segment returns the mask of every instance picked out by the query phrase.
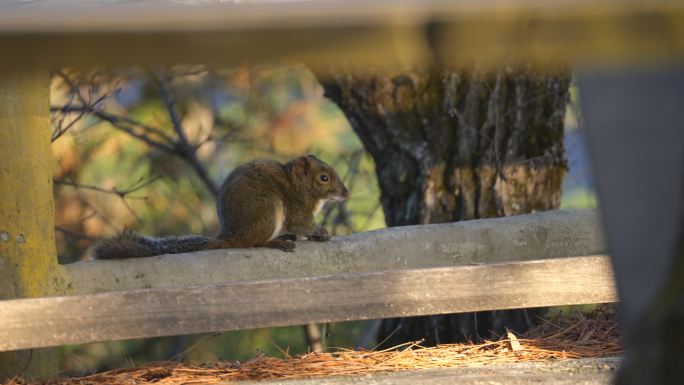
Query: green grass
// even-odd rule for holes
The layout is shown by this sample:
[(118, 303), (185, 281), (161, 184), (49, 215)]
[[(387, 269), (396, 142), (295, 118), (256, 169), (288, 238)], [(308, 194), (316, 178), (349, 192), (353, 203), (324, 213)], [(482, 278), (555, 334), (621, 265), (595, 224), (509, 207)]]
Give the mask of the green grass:
[(561, 208), (594, 208), (598, 207), (597, 197), (596, 197), (595, 193), (584, 189), (575, 189), (571, 191), (566, 193), (564, 191), (561, 201)]

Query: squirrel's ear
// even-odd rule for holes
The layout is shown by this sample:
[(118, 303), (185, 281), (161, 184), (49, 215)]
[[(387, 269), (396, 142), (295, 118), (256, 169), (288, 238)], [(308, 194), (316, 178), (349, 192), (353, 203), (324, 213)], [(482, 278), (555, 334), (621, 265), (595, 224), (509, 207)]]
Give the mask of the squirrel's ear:
[(309, 154), (305, 157), (308, 158), (315, 159), (317, 160), (316, 156), (312, 154)]
[(303, 156), (298, 158), (295, 162), (295, 168), (299, 171), (306, 175), (308, 174), (310, 166), (309, 160), (307, 157)]

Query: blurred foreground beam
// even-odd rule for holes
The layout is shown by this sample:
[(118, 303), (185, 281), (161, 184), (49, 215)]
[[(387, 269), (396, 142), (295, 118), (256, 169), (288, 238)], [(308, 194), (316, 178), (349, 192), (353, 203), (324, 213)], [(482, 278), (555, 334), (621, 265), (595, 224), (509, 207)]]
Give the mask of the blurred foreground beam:
[(617, 300), (610, 263), (605, 255), (443, 268), (399, 270), (234, 283), (210, 286), (150, 289), (61, 297), (0, 301), (0, 351), (91, 342), (304, 324), (393, 317), (544, 306), (613, 302)]
[(617, 384), (674, 384), (684, 379), (684, 309), (684, 133), (681, 116), (684, 105), (684, 70), (681, 66), (669, 68), (664, 66), (656, 69), (619, 71), (586, 71), (579, 74), (583, 108), (602, 210), (606, 234), (615, 269), (621, 300), (621, 320), (626, 348), (624, 366), (618, 376)]
[(146, 0), (111, 2), (54, 0), (42, 2), (5, 2), (0, 5), (0, 49), (3, 54), (2, 67), (36, 67), (150, 65), (167, 65), (179, 63), (238, 65), (247, 62), (302, 62), (315, 68), (342, 63), (363, 66), (404, 67), (442, 62), (457, 65), (472, 61), (498, 66), (503, 61), (522, 61), (540, 64), (650, 64), (666, 61), (681, 62), (684, 57), (684, 3), (680, 1), (653, 2), (645, 0), (614, 1), (564, 0), (553, 1), (525, 0), (504, 2), (415, 0), (370, 2), (359, 0), (266, 2), (262, 1), (234, 2), (191, 0), (180, 2)]

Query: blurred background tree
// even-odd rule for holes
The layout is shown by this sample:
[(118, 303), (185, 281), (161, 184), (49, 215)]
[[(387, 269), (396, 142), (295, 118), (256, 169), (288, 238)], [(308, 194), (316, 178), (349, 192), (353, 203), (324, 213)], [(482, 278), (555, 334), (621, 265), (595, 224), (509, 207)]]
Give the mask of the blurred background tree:
[[(322, 79), (326, 93), (345, 113), (364, 145), (375, 161), (387, 226), (436, 223), (522, 214), (559, 208), (562, 184), (567, 168), (563, 143), (563, 129), (571, 79), (569, 71), (539, 73), (532, 70), (504, 66), (494, 71), (475, 67), (458, 70), (388, 73), (361, 76), (348, 72), (336, 72)], [(426, 346), (504, 336), (506, 328), (523, 332), (533, 325), (540, 310), (523, 309), (465, 314), (430, 316), (383, 320), (378, 336), (383, 348), (421, 339)]]
[[(128, 228), (149, 235), (216, 234), (218, 226), (215, 210), (216, 187), (234, 167), (257, 157), (285, 161), (300, 154), (313, 153), (335, 166), (352, 192), (349, 201), (323, 209), (318, 219), (335, 235), (371, 230), (391, 225), (447, 221), (524, 212), (558, 206), (563, 163), (563, 141), (568, 151), (570, 175), (564, 182), (562, 205), (580, 207), (595, 204), (578, 123), (579, 115), (573, 107), (565, 115), (565, 141), (562, 129), (569, 77), (564, 72), (544, 79), (528, 71), (509, 73), (507, 68), (493, 74), (475, 70), (453, 73), (390, 73), (364, 78), (338, 75), (325, 80), (326, 92), (336, 103), (324, 97), (320, 82), (303, 66), (254, 66), (229, 69), (191, 66), (157, 69), (98, 70), (85, 73), (66, 69), (52, 75), (53, 150), (58, 163), (55, 169), (56, 230), (60, 263), (68, 263), (89, 258), (88, 248), (96, 241)], [(304, 353), (308, 348), (302, 328), (293, 327), (193, 336), (184, 336), (64, 347), (63, 367), (74, 374), (123, 366), (128, 362), (180, 359), (202, 362), (220, 359), (245, 360), (263, 352), (275, 355)], [(378, 321), (325, 325), (323, 332), (326, 346), (374, 348)], [(548, 202), (512, 208), (513, 200), (495, 201), (491, 192), (516, 184), (522, 188), (531, 180), (538, 194), (549, 194)], [(553, 133), (549, 141), (532, 134), (551, 117)], [(545, 176), (526, 170), (555, 166), (553, 177), (544, 185)], [(526, 144), (504, 150), (502, 146), (520, 133)], [(469, 173), (460, 180), (444, 178), (458, 168)], [(425, 332), (435, 331), (435, 318), (431, 318)], [(571, 108), (576, 105), (576, 91), (572, 89)], [(480, 324), (469, 332), (488, 331)], [(480, 185), (472, 183), (477, 173)], [(382, 330), (397, 329), (388, 324)], [(535, 195), (524, 191), (523, 198)]]

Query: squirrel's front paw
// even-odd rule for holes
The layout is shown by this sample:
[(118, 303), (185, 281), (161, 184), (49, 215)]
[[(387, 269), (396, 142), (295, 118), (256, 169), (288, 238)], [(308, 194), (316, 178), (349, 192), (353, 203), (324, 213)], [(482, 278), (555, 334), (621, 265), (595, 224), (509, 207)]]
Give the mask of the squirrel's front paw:
[(330, 237), (329, 233), (327, 231), (324, 227), (319, 225), (320, 226), (316, 226), (316, 228), (312, 234), (309, 237), (310, 240), (320, 242), (324, 242), (329, 241)]

